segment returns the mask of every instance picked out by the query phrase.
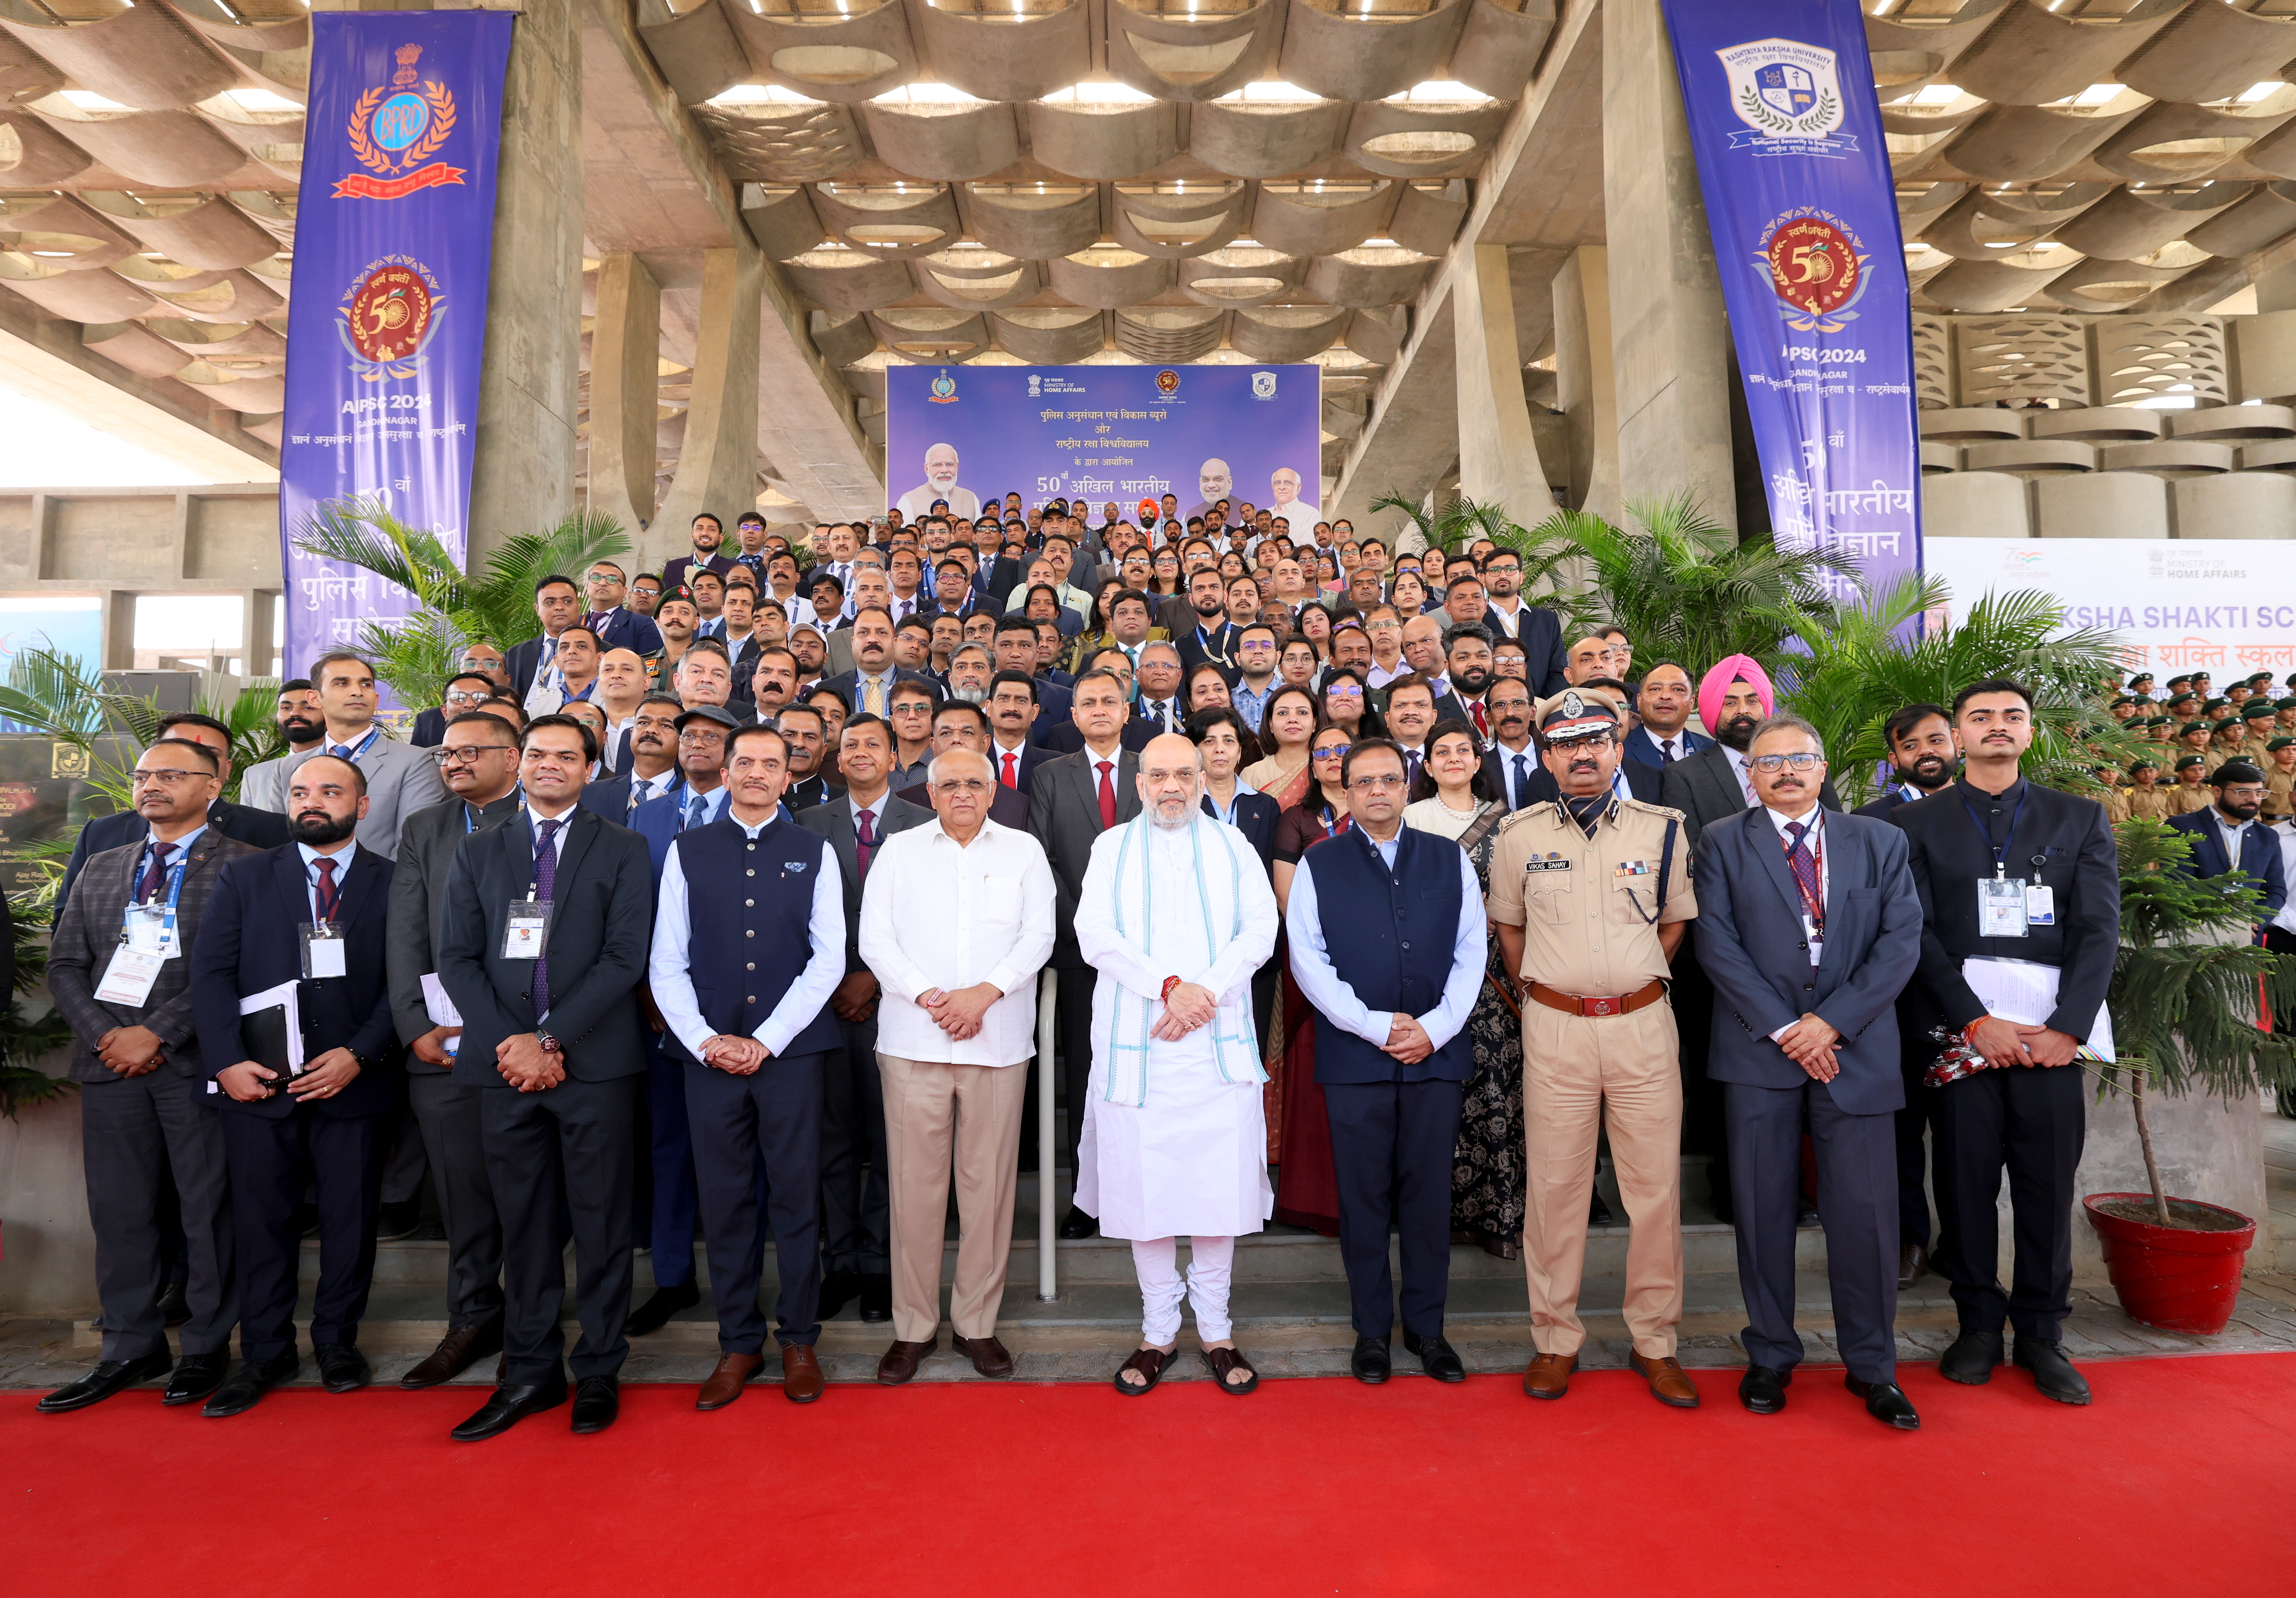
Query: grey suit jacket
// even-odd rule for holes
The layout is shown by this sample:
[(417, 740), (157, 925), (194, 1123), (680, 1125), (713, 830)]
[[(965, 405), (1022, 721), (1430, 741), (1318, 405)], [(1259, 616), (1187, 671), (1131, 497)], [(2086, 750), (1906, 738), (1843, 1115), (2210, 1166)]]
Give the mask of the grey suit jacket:
[[(1029, 830), (1044, 848), (1055, 877), (1058, 912), (1056, 940), (1051, 963), (1055, 969), (1078, 970), (1085, 968), (1073, 928), (1083, 878), (1089, 865), (1092, 845), (1102, 831), (1095, 758), (1088, 748), (1044, 762), (1035, 771), (1029, 799)], [(1134, 750), (1120, 750), (1112, 776), (1119, 824), (1133, 819), (1142, 809), (1137, 790), (1138, 758)]]
[(1799, 1089), (1809, 1078), (1768, 1035), (1810, 1012), (1842, 1034), (1835, 1053), (1841, 1070), (1828, 1087), (1834, 1102), (1848, 1114), (1882, 1114), (1904, 1107), (1895, 1002), (1920, 962), (1923, 918), (1903, 832), (1886, 822), (1830, 813), (1821, 833), (1825, 871), (1824, 921), (1821, 963), (1810, 965), (1801, 897), (1771, 816), (1759, 806), (1710, 825), (1705, 832), (1697, 880), (1700, 914), (1693, 930), (1700, 963), (1717, 992), (1706, 1069), (1716, 1080), (1775, 1089)]
[(47, 963), (47, 984), (56, 1009), (73, 1028), (76, 1043), (69, 1063), (71, 1080), (99, 1084), (119, 1079), (93, 1053), (96, 1039), (114, 1028), (141, 1024), (158, 1035), (167, 1045), (160, 1069), (184, 1078), (199, 1076), (196, 1034), (190, 989), (190, 955), (201, 918), (224, 863), (261, 851), (209, 827), (188, 857), (177, 904), (178, 941), (182, 955), (165, 963), (144, 1006), (102, 1004), (94, 997), (120, 937), (122, 911), (129, 901), (142, 841), (98, 853), (86, 864), (54, 926)]
[[(366, 749), (358, 762), (367, 782), (368, 812), (354, 833), (358, 845), (395, 860), (401, 825), (414, 812), (443, 802), (449, 795), (431, 752), (398, 741), (387, 731)], [(325, 751), (326, 744), (319, 750), (288, 758), (283, 775), (281, 808), (284, 810), (284, 789), (296, 769), (313, 754)]]
[[(1698, 847), (1704, 829), (1750, 808), (1725, 749), (1718, 743), (1664, 767), (1659, 803), (1683, 812), (1693, 849)], [(1828, 811), (1839, 812), (1842, 807), (1829, 780), (1820, 787), (1820, 802)]]
[[(792, 815), (797, 824), (828, 840), (838, 859), (843, 881), (845, 914), (847, 922), (847, 974), (867, 970), (858, 952), (858, 930), (863, 888), (858, 871), (857, 842), (853, 823), (853, 807), (848, 798), (840, 798)], [(933, 810), (898, 797), (889, 791), (878, 802), (876, 832), (879, 842), (897, 833), (930, 823), (935, 818)]]
[[(455, 851), (465, 835), (466, 807), (459, 798), (414, 812), (400, 828), (399, 848), (390, 886), (386, 959), (394, 1024), (401, 1042), (409, 1044), (432, 1028), (420, 979), (437, 971), (436, 954), (443, 914), (445, 882)], [(482, 809), (480, 831), (499, 824), (519, 810), (520, 799), (516, 790)], [(442, 1069), (428, 1065), (408, 1053), (405, 1066), (411, 1073), (438, 1073)]]
[(291, 754), (249, 766), (242, 775), (238, 803), (251, 807), (283, 814), (285, 810), (285, 774), (288, 765), (298, 757)]

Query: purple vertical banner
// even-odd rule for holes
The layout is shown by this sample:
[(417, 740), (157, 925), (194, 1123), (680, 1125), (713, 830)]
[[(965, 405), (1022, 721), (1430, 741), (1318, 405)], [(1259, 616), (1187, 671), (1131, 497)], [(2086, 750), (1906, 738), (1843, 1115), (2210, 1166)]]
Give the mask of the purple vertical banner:
[(289, 325), (280, 502), (285, 580), (284, 666), (294, 677), (325, 649), (356, 644), (365, 623), (408, 614), (412, 596), (366, 571), (301, 553), (292, 542), (316, 506), (351, 496), (376, 499), (414, 529), (436, 533), (463, 559), (494, 228), (496, 167), (512, 15), (500, 11), (321, 12), (315, 16)]
[(1876, 593), (1920, 569), (1919, 457), (1907, 279), (1894, 186), (1858, 0), (1666, 0), (1665, 7), (1718, 266), (1778, 545), (1840, 548), (1855, 556)]

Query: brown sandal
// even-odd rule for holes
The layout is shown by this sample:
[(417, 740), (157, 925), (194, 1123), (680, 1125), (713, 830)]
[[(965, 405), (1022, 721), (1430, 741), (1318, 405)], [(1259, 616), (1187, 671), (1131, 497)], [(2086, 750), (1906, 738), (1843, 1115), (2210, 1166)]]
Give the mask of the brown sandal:
[[(1220, 1390), (1234, 1396), (1246, 1396), (1256, 1390), (1259, 1380), (1259, 1373), (1239, 1349), (1229, 1348), (1203, 1349), (1204, 1356), (1214, 1374)], [(1231, 1372), (1241, 1369), (1250, 1379), (1242, 1384), (1231, 1383), (1227, 1379)]]
[[(1168, 1351), (1144, 1348), (1135, 1352), (1124, 1364), (1111, 1381), (1118, 1391), (1126, 1396), (1142, 1396), (1152, 1389), (1171, 1361), (1172, 1354)], [(1123, 1381), (1124, 1372), (1139, 1372), (1145, 1380), (1138, 1386)]]

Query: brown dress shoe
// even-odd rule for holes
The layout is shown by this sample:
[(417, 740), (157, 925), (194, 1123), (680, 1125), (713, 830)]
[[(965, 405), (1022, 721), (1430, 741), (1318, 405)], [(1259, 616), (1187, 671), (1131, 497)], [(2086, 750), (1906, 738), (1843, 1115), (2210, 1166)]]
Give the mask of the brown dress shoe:
[(740, 1397), (743, 1386), (763, 1368), (764, 1359), (761, 1354), (724, 1352), (712, 1373), (701, 1386), (695, 1406), (700, 1411), (712, 1411), (725, 1407)]
[(825, 1382), (812, 1345), (790, 1345), (782, 1349), (784, 1397), (793, 1403), (811, 1403), (821, 1396)]
[(877, 1369), (876, 1378), (882, 1384), (897, 1385), (906, 1383), (915, 1376), (924, 1359), (938, 1348), (937, 1334), (922, 1341), (894, 1341), (882, 1357)]
[(430, 1355), (400, 1378), (401, 1388), (409, 1390), (427, 1389), (452, 1380), (488, 1353), (499, 1353), (504, 1346), (500, 1323), (475, 1325), (447, 1331)]
[(1570, 1378), (1576, 1367), (1577, 1354), (1538, 1354), (1528, 1366), (1523, 1376), (1523, 1389), (1529, 1397), (1544, 1399), (1558, 1399), (1567, 1393)]
[(993, 1333), (986, 1338), (972, 1339), (952, 1335), (953, 1347), (970, 1359), (977, 1372), (984, 1377), (1001, 1379), (1013, 1377), (1015, 1368), (1013, 1358)]
[(1652, 1396), (1670, 1406), (1687, 1408), (1697, 1407), (1700, 1402), (1698, 1390), (1675, 1356), (1649, 1360), (1637, 1352), (1630, 1354), (1630, 1366), (1645, 1378)]
[(1907, 1291), (1915, 1285), (1929, 1266), (1928, 1250), (1920, 1243), (1901, 1244), (1898, 1284), (1900, 1291)]

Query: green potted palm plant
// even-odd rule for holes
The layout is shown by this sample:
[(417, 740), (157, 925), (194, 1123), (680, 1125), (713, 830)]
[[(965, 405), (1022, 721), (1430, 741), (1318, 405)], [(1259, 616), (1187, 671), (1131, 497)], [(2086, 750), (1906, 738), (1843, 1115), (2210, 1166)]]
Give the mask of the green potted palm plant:
[(2134, 1320), (2164, 1330), (2210, 1336), (2224, 1330), (2234, 1306), (2256, 1220), (2230, 1209), (2169, 1194), (2164, 1184), (2147, 1110), (2155, 1095), (2183, 1096), (2195, 1088), (2226, 1099), (2272, 1094), (2296, 1080), (2296, 1037), (2270, 1030), (2269, 1017), (2296, 1014), (2296, 963), (2256, 946), (2251, 936), (2262, 896), (2236, 874), (2205, 879), (2189, 875), (2190, 840), (2156, 819), (2136, 818), (2117, 827), (2121, 877), (2121, 947), (2108, 996), (2118, 1061), (2102, 1071), (2107, 1090), (2128, 1095), (2150, 1192), (2094, 1193), (2082, 1201), (2123, 1308)]

